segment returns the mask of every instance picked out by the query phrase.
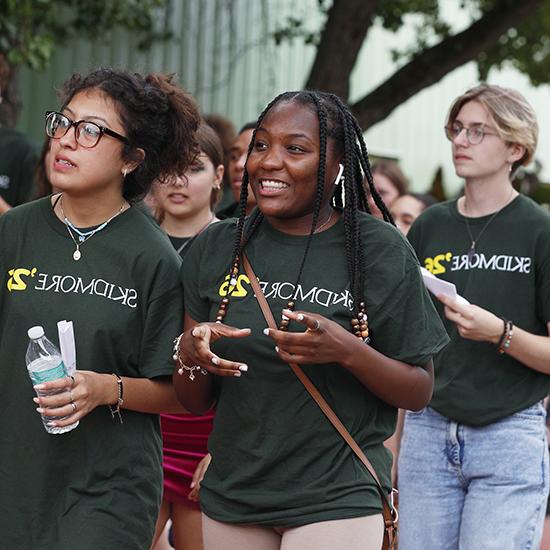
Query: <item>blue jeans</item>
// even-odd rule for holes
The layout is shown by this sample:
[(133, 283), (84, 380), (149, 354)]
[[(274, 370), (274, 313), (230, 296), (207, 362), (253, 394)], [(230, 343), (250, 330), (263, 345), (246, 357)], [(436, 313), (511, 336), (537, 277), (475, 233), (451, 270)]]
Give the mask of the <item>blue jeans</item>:
[(417, 413), (407, 411), (398, 463), (400, 529), (399, 534), (399, 550), (539, 550), (549, 488), (549, 458), (545, 424), (546, 412), (541, 402), (487, 426), (473, 427), (454, 422), (428, 407)]

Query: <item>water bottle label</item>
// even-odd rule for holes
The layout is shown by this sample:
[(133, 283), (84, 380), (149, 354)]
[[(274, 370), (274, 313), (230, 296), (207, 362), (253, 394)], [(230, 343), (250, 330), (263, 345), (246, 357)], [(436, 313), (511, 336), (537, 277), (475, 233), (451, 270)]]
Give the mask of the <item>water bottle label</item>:
[(62, 360), (57, 366), (46, 370), (35, 372), (30, 373), (31, 380), (36, 384), (58, 379), (66, 376), (66, 372), (64, 364)]

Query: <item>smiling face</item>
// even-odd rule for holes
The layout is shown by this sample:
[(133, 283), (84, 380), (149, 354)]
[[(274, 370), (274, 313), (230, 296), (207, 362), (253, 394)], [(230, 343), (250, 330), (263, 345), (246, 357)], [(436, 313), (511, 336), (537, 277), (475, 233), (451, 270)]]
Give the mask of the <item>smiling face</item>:
[[(450, 121), (451, 124), (460, 126), (464, 128), (452, 141), (452, 147), (453, 161), (457, 175), (468, 180), (478, 180), (491, 179), (496, 177), (508, 179), (511, 165), (523, 155), (523, 148), (515, 144), (511, 145), (506, 143), (497, 135), (489, 113), (483, 105), (476, 101), (469, 101), (462, 106), (454, 121)], [(465, 129), (482, 127), (486, 132), (481, 142), (475, 145), (469, 143)]]
[[(247, 163), (247, 168), (251, 185), (260, 209), (273, 225), (284, 230), (306, 234), (310, 231), (317, 189), (317, 177), (319, 161), (319, 123), (317, 115), (311, 106), (294, 101), (282, 101), (274, 106), (265, 117), (257, 131), (255, 143)], [(339, 158), (335, 152), (334, 140), (328, 138), (325, 188), (321, 208), (328, 206), (333, 190), (333, 182), (337, 175)]]
[[(122, 159), (123, 143), (117, 139), (104, 134), (94, 148), (85, 148), (76, 141), (74, 126), (61, 139), (51, 139), (50, 155), (46, 158), (48, 163), (47, 172), (54, 187), (70, 195), (78, 196), (95, 195), (104, 191), (122, 194), (123, 170), (132, 168)], [(124, 136), (125, 130), (118, 115), (115, 104), (111, 99), (96, 89), (89, 89), (76, 94), (62, 112), (73, 121), (86, 120), (108, 128)]]
[(197, 159), (186, 172), (184, 176), (175, 178), (169, 183), (154, 183), (154, 196), (160, 209), (174, 218), (184, 220), (206, 211), (210, 213), (211, 207), (212, 193), (214, 188), (219, 188), (223, 174), (223, 166), (215, 167), (207, 155), (201, 152)]

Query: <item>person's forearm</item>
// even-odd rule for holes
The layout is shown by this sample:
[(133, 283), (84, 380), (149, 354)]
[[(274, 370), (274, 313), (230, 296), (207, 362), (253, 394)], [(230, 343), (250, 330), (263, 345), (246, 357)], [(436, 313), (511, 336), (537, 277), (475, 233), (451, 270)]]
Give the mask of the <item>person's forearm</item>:
[(506, 351), (507, 354), (513, 357), (524, 365), (532, 369), (546, 374), (550, 374), (550, 336), (545, 336), (535, 335), (524, 330), (518, 327), (514, 326), (513, 331), (513, 336), (509, 347)]
[(433, 366), (431, 361), (425, 366), (415, 366), (387, 357), (354, 336), (347, 348), (347, 353), (341, 362), (342, 366), (348, 370), (373, 393), (386, 402), (395, 407), (412, 410), (418, 410), (426, 406), (431, 399), (433, 388)]
[[(173, 386), (169, 378), (160, 380), (140, 378), (122, 377), (123, 389), (123, 403), (122, 408), (139, 412), (156, 414), (161, 413), (184, 413), (188, 412), (181, 404), (178, 400)], [(111, 375), (106, 375), (111, 378), (105, 380), (109, 388), (109, 399), (108, 404), (112, 405), (116, 405), (118, 397), (118, 385), (115, 377)]]
[(173, 377), (173, 382), (175, 391), (180, 404), (192, 413), (196, 415), (202, 415), (213, 407), (214, 403), (213, 390), (212, 384), (213, 378), (212, 374), (203, 375), (199, 372), (195, 370), (195, 379), (191, 381), (186, 370), (181, 376), (176, 370)]

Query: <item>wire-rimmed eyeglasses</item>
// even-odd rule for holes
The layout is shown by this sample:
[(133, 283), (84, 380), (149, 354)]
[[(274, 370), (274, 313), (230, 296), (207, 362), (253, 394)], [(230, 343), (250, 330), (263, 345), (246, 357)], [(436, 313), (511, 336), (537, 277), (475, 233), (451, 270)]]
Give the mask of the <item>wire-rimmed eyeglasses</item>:
[(130, 142), (126, 137), (108, 128), (86, 120), (73, 121), (64, 114), (54, 111), (46, 111), (45, 130), (48, 137), (55, 139), (61, 139), (74, 125), (76, 141), (83, 147), (88, 148), (95, 147), (104, 134), (115, 138), (127, 144)]
[(452, 124), (444, 127), (446, 137), (451, 141), (454, 141), (461, 133), (464, 129), (466, 132), (466, 138), (471, 145), (476, 145), (482, 142), (482, 141), (486, 135), (499, 135), (494, 132), (487, 131), (483, 125), (475, 125), (470, 127), (466, 127), (459, 123), (456, 122)]

